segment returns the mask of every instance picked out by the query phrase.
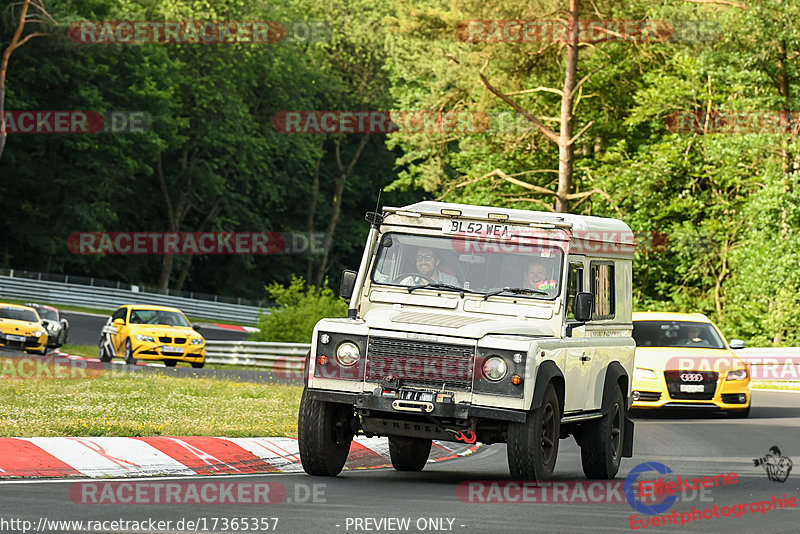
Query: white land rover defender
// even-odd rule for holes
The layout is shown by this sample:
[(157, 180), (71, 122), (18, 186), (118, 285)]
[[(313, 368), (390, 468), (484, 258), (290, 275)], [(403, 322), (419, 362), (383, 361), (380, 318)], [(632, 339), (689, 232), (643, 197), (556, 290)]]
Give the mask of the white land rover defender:
[(622, 458), (633, 455), (633, 422), (627, 417), (635, 345), (631, 335), (633, 234), (627, 224), (614, 219), (434, 202), (422, 202), (367, 215), (371, 228), (358, 272), (344, 271), (340, 293), (350, 300), (348, 318), (323, 319), (316, 325), (305, 371), (306, 385), (300, 405), (298, 431), (300, 456), (305, 472), (314, 475), (336, 476), (344, 466), (354, 435), (388, 436), (392, 465), (400, 471), (421, 471), (429, 456), (432, 439), (487, 444), (505, 442), (511, 475), (518, 480), (547, 480), (553, 473), (560, 439), (573, 435), (581, 448), (582, 467), (587, 478), (615, 478)]

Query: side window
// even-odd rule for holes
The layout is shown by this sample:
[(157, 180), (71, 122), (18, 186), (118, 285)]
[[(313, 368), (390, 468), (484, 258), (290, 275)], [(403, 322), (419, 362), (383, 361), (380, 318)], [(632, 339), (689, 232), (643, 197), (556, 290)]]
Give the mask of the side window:
[(124, 320), (125, 320), (126, 312), (127, 312), (127, 308), (120, 308), (113, 313), (112, 318), (112, 322), (117, 319), (120, 318)]
[(569, 265), (567, 297), (567, 320), (574, 320), (574, 304), (576, 293), (583, 291), (583, 276), (584, 268), (582, 263), (571, 261)]
[(592, 319), (609, 319), (614, 317), (615, 313), (615, 301), (614, 297), (615, 293), (615, 271), (613, 262), (598, 262), (593, 261), (591, 264), (591, 289), (594, 296), (594, 307)]

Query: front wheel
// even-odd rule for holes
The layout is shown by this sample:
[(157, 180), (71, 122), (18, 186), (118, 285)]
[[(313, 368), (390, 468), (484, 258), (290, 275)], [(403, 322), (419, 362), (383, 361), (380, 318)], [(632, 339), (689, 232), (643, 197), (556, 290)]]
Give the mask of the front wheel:
[(413, 471), (417, 472), (422, 471), (429, 457), (432, 444), (432, 439), (430, 439), (389, 436), (389, 449), (391, 461), (394, 469), (398, 471)]
[(508, 427), (507, 450), (508, 463), (512, 477), (517, 480), (545, 481), (552, 477), (557, 457), (560, 431), (560, 413), (559, 400), (551, 382), (547, 387), (540, 407), (528, 413), (525, 423), (509, 422)]
[(164, 360), (164, 365), (167, 367), (175, 367), (177, 363), (177, 360)]
[(204, 362), (191, 362), (191, 366), (194, 368), (203, 368), (204, 366)]
[(132, 347), (130, 339), (126, 340), (124, 356), (126, 364), (131, 365), (136, 365), (136, 360), (133, 355)]
[(109, 362), (112, 360), (112, 356), (106, 348), (106, 344), (104, 340), (101, 339), (99, 346), (99, 351), (98, 355), (101, 362)]
[(298, 444), (302, 466), (307, 474), (321, 476), (336, 476), (341, 472), (348, 456), (353, 436), (350, 426), (353, 413), (353, 406), (311, 399), (305, 389), (301, 398), (298, 422)]
[(622, 456), (622, 450), (625, 438), (625, 400), (619, 387), (615, 385), (615, 391), (605, 414), (602, 418), (585, 423), (581, 431), (581, 458), (583, 470), (586, 477), (590, 479), (613, 479), (618, 472)]

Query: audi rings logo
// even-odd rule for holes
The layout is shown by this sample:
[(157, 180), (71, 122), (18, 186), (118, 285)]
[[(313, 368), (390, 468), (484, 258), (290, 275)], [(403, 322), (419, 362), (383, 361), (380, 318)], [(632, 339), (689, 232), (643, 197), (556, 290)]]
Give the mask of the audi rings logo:
[(699, 382), (703, 381), (703, 375), (699, 373), (682, 373), (679, 378), (684, 382)]

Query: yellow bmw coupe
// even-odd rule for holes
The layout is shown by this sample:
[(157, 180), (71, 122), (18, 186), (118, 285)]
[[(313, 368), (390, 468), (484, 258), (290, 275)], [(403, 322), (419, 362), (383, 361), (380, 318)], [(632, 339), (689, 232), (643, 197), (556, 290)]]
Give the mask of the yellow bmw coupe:
[[(750, 384), (750, 374), (746, 365), (733, 351), (712, 321), (702, 314), (692, 314), (657, 312), (634, 312), (633, 317), (633, 336), (636, 342), (635, 365), (632, 392), (633, 408), (640, 409), (702, 407), (723, 410), (734, 416), (745, 417), (749, 415), (751, 399)], [(733, 339), (732, 344), (736, 347), (743, 347), (743, 342)]]
[(135, 364), (137, 360), (162, 360), (167, 367), (175, 366), (178, 361), (189, 362), (195, 369), (204, 367), (206, 343), (204, 337), (196, 332), (183, 313), (175, 308), (151, 305), (124, 305), (117, 309), (108, 320), (102, 331), (99, 346), (99, 356), (101, 361), (109, 362), (115, 356), (123, 357), (128, 364)]

